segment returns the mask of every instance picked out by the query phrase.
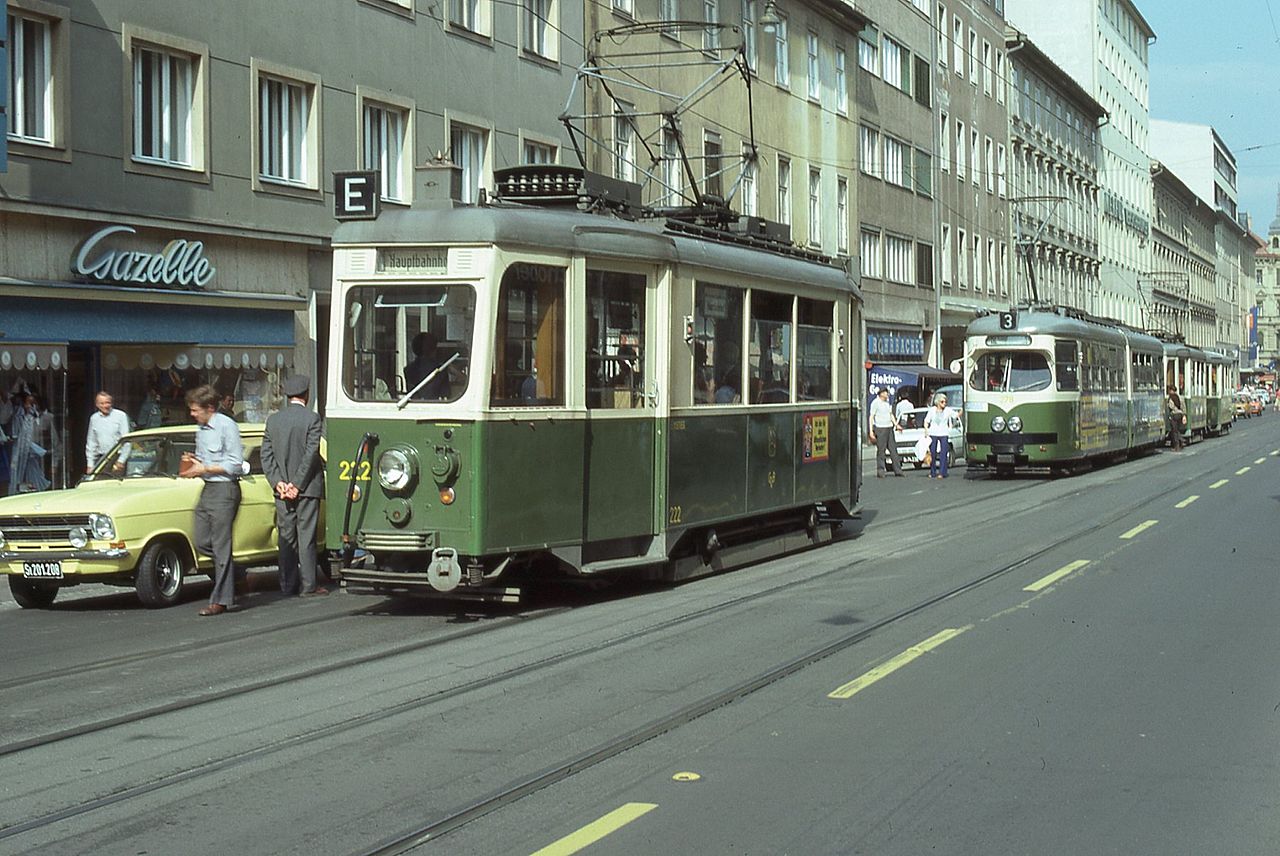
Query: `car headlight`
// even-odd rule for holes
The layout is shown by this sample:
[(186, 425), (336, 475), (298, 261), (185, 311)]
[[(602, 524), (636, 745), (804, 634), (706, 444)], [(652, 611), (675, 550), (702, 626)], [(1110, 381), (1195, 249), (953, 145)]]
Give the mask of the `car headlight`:
[(99, 540), (110, 541), (116, 539), (116, 531), (113, 520), (109, 515), (101, 514), (89, 514), (89, 530), (92, 534), (95, 540)]
[(416, 474), (416, 466), (415, 457), (409, 449), (391, 448), (382, 453), (378, 461), (378, 475), (380, 484), (388, 490), (397, 492), (405, 490), (413, 480)]
[(1004, 431), (1006, 426), (1006, 419), (1002, 416), (995, 416), (991, 422), (991, 430), (998, 433)]
[(77, 526), (71, 529), (69, 533), (69, 541), (72, 546), (77, 549), (85, 547), (89, 540), (89, 534), (86, 528)]
[(1007, 427), (1010, 432), (1021, 432), (1023, 425), (1023, 423), (1020, 417), (1016, 416), (1010, 416), (1007, 421)]

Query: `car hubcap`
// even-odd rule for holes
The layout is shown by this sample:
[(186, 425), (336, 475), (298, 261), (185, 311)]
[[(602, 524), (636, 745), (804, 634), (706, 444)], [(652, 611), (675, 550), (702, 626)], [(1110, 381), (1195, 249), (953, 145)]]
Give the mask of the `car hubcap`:
[(182, 568), (180, 559), (173, 550), (165, 550), (158, 557), (157, 566), (159, 573), (159, 587), (162, 594), (166, 597), (172, 597), (178, 592), (182, 582)]

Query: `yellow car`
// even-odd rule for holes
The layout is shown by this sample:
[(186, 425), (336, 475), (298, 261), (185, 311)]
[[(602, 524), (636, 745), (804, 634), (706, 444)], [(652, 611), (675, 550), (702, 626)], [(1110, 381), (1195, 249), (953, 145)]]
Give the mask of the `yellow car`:
[[(182, 453), (195, 451), (195, 425), (137, 431), (125, 436), (74, 489), (22, 494), (0, 499), (0, 572), (7, 574), (14, 599), (24, 608), (49, 607), (61, 587), (91, 582), (134, 587), (141, 602), (149, 607), (169, 606), (179, 601), (185, 584), (194, 573), (212, 573), (212, 561), (194, 550), (194, 512), (202, 486), (201, 480), (177, 478)], [(264, 429), (262, 424), (240, 425), (248, 473), (241, 479), (242, 501), (234, 525), (233, 553), (238, 566), (275, 565), (279, 557), (273, 493), (261, 468), (260, 451)], [(316, 542), (324, 544), (323, 531)]]

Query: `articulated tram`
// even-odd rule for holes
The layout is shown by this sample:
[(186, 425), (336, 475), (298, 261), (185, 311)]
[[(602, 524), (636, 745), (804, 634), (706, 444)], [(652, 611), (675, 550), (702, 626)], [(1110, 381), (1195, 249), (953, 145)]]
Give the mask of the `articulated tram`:
[(966, 454), (971, 464), (988, 466), (1001, 474), (1030, 470), (1063, 471), (1092, 459), (1120, 458), (1158, 446), (1168, 433), (1163, 391), (1171, 383), (1183, 393), (1188, 414), (1187, 436), (1210, 436), (1229, 429), (1232, 417), (1231, 395), (1234, 385), (1231, 363), (1225, 356), (1162, 340), (1126, 327), (1058, 307), (1038, 307), (979, 317), (967, 329), (965, 364)]
[(550, 572), (584, 576), (629, 573), (672, 580), (690, 577), (827, 539), (858, 504), (861, 297), (847, 268), (769, 237), (760, 221), (730, 221), (727, 229), (694, 216), (624, 216), (583, 211), (592, 177), (570, 168), (539, 166), (500, 171), (497, 196), (477, 205), (441, 204), (384, 212), (375, 220), (340, 224), (334, 236), (334, 278), (327, 406), (329, 547), (343, 552), (343, 584), (353, 591), (512, 601), (525, 580)]

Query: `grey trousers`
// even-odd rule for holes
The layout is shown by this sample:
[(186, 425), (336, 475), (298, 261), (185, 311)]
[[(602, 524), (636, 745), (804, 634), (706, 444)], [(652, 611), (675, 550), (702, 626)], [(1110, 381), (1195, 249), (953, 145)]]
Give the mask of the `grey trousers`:
[(234, 604), (233, 526), (241, 500), (241, 490), (237, 481), (219, 482), (207, 481), (204, 485), (195, 512), (195, 546), (200, 553), (212, 557), (214, 564), (214, 586), (210, 596), (210, 604), (219, 604), (230, 607)]
[(279, 579), (281, 591), (287, 594), (315, 591), (317, 583), (317, 533), (320, 503), (320, 499), (315, 497), (300, 497), (295, 500), (275, 500), (276, 517), (279, 545)]
[(884, 474), (887, 470), (886, 455), (891, 459), (894, 474), (901, 474), (901, 462), (896, 446), (895, 431), (893, 427), (875, 428), (877, 453), (877, 474)]

